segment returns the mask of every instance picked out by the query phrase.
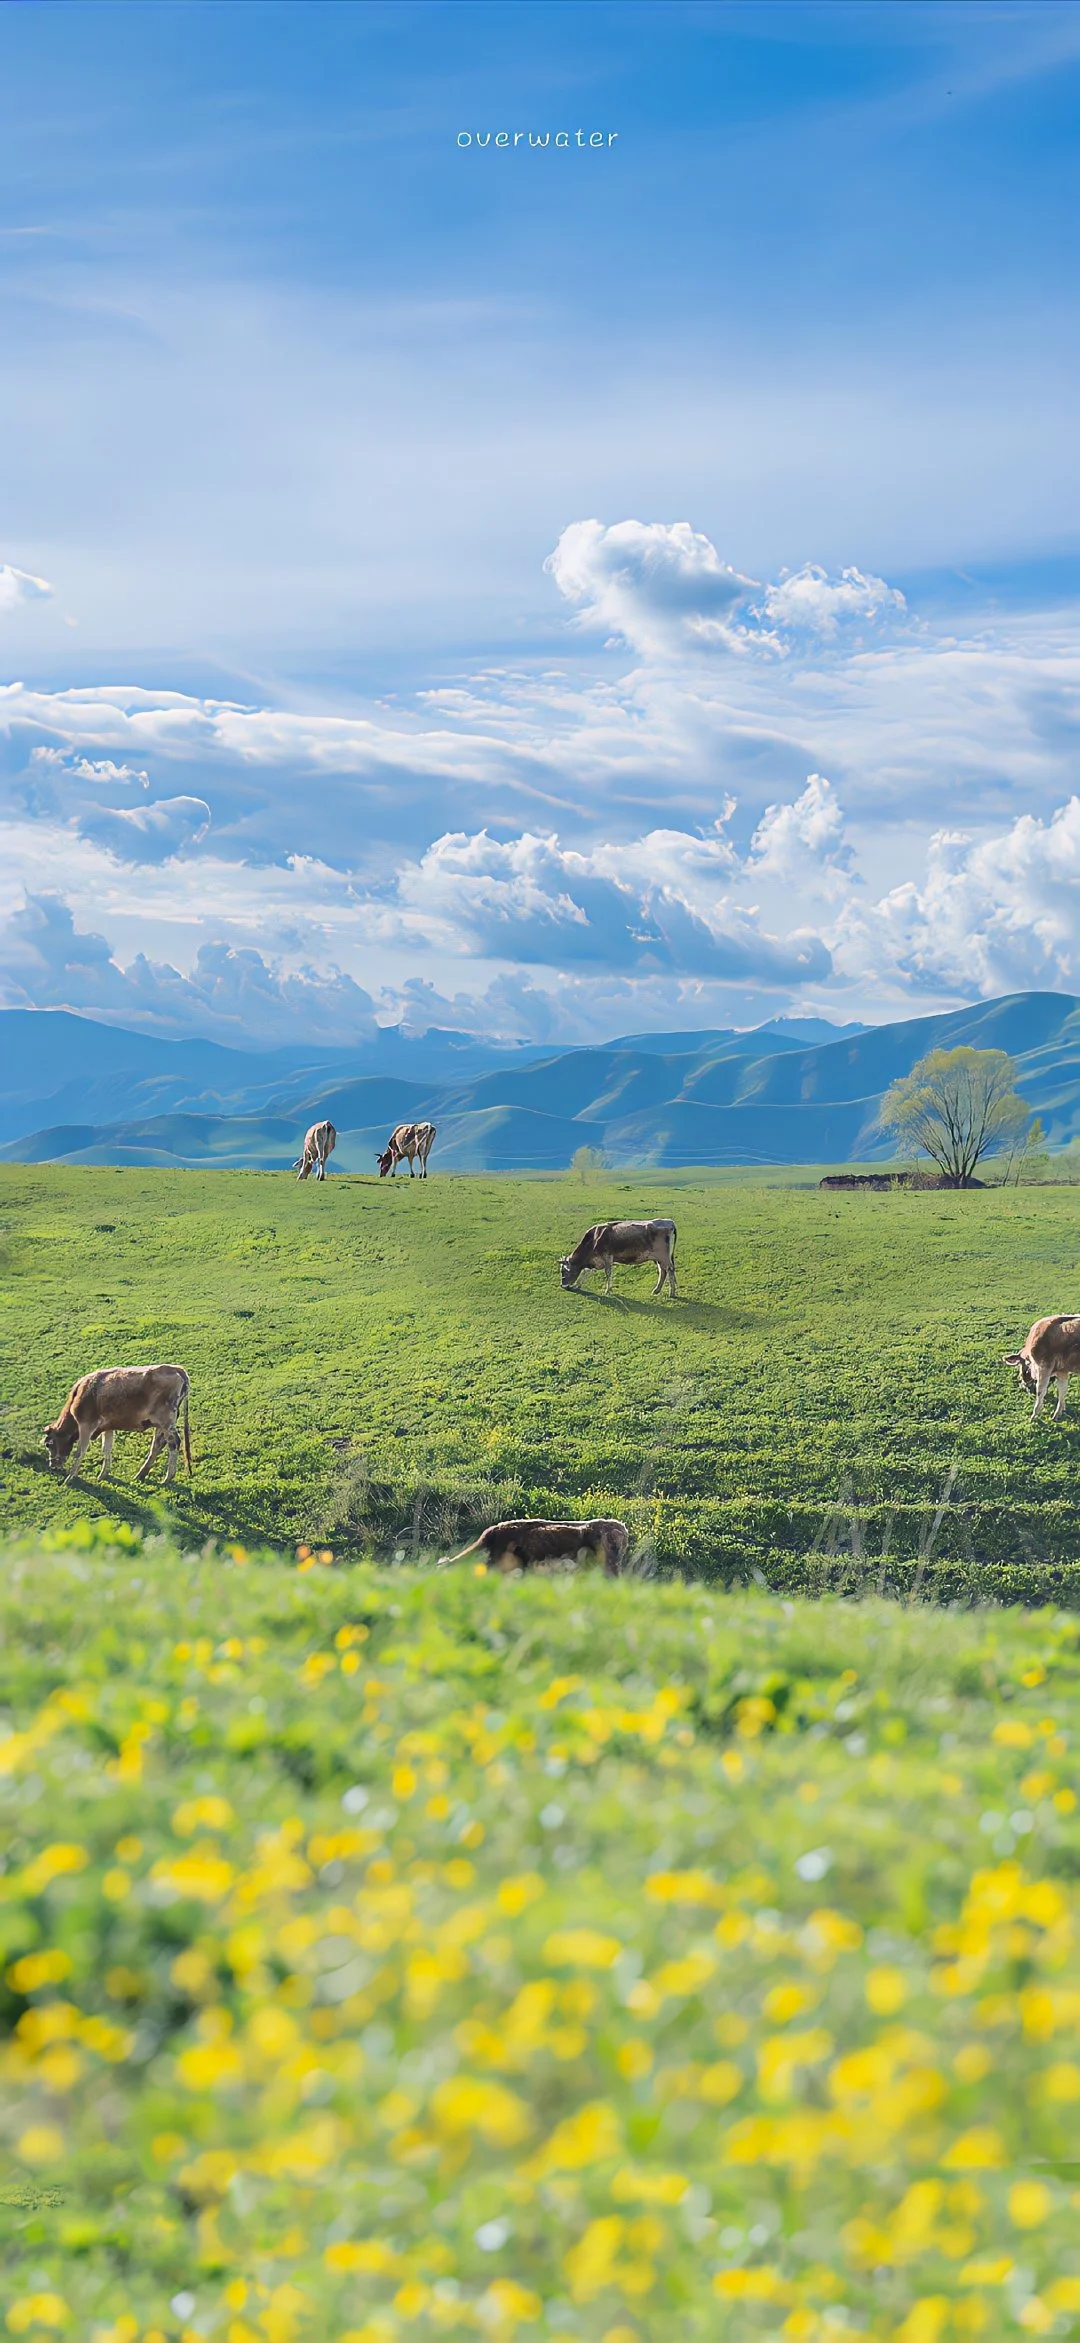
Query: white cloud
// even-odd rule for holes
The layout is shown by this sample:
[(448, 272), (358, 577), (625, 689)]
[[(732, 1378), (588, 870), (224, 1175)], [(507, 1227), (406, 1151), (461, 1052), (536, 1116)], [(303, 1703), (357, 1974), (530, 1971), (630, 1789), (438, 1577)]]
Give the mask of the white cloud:
[(77, 931), (69, 906), (57, 897), (31, 897), (0, 929), (0, 994), (6, 1006), (59, 1006), (93, 1013), (115, 1023), (168, 1035), (199, 1034), (238, 1046), (317, 1042), (345, 1046), (371, 1036), (375, 1025), (371, 996), (339, 969), (284, 971), (269, 964), (258, 950), (219, 942), (201, 943), (190, 974), (140, 954), (122, 969), (104, 936)]
[(107, 847), (120, 861), (134, 863), (165, 862), (202, 839), (210, 825), (210, 808), (201, 798), (181, 795), (134, 808), (94, 808), (78, 817), (79, 833)]
[(485, 832), (447, 834), (433, 843), (419, 862), (398, 872), (392, 896), (419, 937), (441, 922), (447, 942), (480, 957), (565, 968), (587, 963), (610, 970), (663, 971), (738, 980), (796, 983), (828, 974), (828, 955), (820, 940), (804, 930), (780, 937), (765, 931), (754, 909), (739, 905), (722, 883), (740, 875), (731, 848), (719, 834), (701, 838), (670, 832), (653, 833), (623, 848), (605, 846), (588, 853), (565, 847), (555, 835), (526, 834), (499, 842)]
[(1080, 990), (1080, 798), (1072, 796), (1045, 821), (1026, 814), (1004, 831), (976, 841), (962, 833), (941, 830), (932, 838), (925, 877), (900, 884), (871, 906), (848, 906), (833, 935), (838, 969), (851, 980), (884, 978), (914, 994), (954, 991), (961, 997), (988, 997), (1021, 989)]
[(644, 655), (734, 646), (737, 638), (729, 624), (734, 613), (747, 602), (755, 584), (721, 560), (712, 542), (685, 522), (666, 524), (629, 520), (610, 526), (592, 518), (567, 526), (544, 566), (567, 601), (577, 606), (582, 624), (605, 629)]
[(906, 612), (905, 598), (898, 589), (890, 588), (884, 580), (853, 567), (844, 568), (839, 578), (830, 578), (823, 568), (809, 563), (797, 571), (781, 570), (779, 581), (766, 587), (761, 610), (770, 623), (784, 634), (804, 633), (835, 641), (843, 626), (868, 631), (887, 620), (901, 618)]
[(748, 865), (753, 874), (778, 880), (786, 886), (807, 893), (835, 896), (847, 890), (854, 867), (853, 851), (846, 840), (844, 814), (831, 783), (821, 775), (811, 774), (801, 795), (793, 802), (768, 805), (754, 831)]
[(6, 563), (0, 563), (0, 614), (9, 613), (24, 604), (52, 597), (53, 588), (46, 580)]
[(149, 786), (149, 774), (144, 770), (138, 770), (110, 759), (92, 760), (85, 757), (71, 757), (58, 748), (38, 745), (31, 752), (30, 769), (69, 775), (72, 779), (112, 787)]
[(566, 600), (577, 606), (579, 625), (603, 629), (647, 659), (715, 652), (784, 654), (806, 638), (832, 644), (844, 633), (857, 642), (907, 615), (904, 596), (881, 579), (850, 566), (833, 578), (820, 565), (808, 564), (761, 588), (722, 559), (710, 539), (683, 522), (672, 524), (626, 521), (609, 527), (594, 518), (567, 526), (545, 565)]

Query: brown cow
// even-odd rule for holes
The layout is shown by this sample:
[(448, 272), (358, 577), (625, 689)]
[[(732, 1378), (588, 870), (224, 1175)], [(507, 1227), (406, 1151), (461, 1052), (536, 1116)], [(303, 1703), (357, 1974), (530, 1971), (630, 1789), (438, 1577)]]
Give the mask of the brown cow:
[(413, 1167), (414, 1159), (420, 1163), (419, 1177), (426, 1180), (428, 1159), (436, 1134), (436, 1127), (428, 1122), (395, 1126), (384, 1152), (376, 1154), (380, 1177), (396, 1173), (397, 1166), (403, 1160), (408, 1160), (410, 1177), (414, 1176)]
[(316, 1180), (325, 1179), (327, 1159), (336, 1146), (337, 1132), (331, 1121), (326, 1119), (310, 1127), (305, 1137), (301, 1157), (291, 1166), (298, 1172), (298, 1181), (306, 1179), (313, 1170)]
[(583, 1271), (603, 1268), (606, 1276), (605, 1292), (610, 1295), (613, 1289), (613, 1268), (616, 1263), (635, 1265), (648, 1262), (656, 1263), (658, 1275), (652, 1292), (659, 1295), (666, 1282), (672, 1299), (677, 1293), (674, 1258), (677, 1230), (673, 1219), (645, 1221), (613, 1221), (596, 1225), (585, 1233), (572, 1254), (561, 1261), (561, 1282), (565, 1291), (574, 1288)]
[(1005, 1355), (1004, 1363), (1017, 1364), (1022, 1385), (1034, 1397), (1033, 1420), (1042, 1409), (1052, 1380), (1057, 1385), (1057, 1402), (1053, 1420), (1058, 1421), (1065, 1416), (1070, 1375), (1080, 1374), (1080, 1315), (1058, 1314), (1042, 1318), (1033, 1324), (1020, 1351)]
[(190, 1379), (183, 1365), (162, 1364), (145, 1367), (103, 1368), (80, 1378), (72, 1388), (59, 1417), (45, 1429), (43, 1437), (51, 1465), (57, 1469), (75, 1449), (75, 1455), (67, 1479), (76, 1477), (91, 1441), (100, 1436), (102, 1443), (102, 1480), (110, 1473), (114, 1435), (119, 1430), (152, 1429), (151, 1446), (135, 1478), (142, 1479), (163, 1446), (169, 1448), (166, 1482), (174, 1480), (180, 1451), (179, 1417), (182, 1409), (184, 1445), (189, 1473), (192, 1467), (188, 1411)]
[(603, 1561), (605, 1574), (614, 1577), (621, 1573), (628, 1543), (628, 1530), (622, 1522), (613, 1519), (598, 1518), (581, 1521), (553, 1521), (538, 1519), (508, 1520), (488, 1527), (469, 1545), (453, 1556), (440, 1558), (439, 1568), (482, 1551), (491, 1565), (505, 1571), (528, 1568), (548, 1561), (581, 1559), (582, 1555)]

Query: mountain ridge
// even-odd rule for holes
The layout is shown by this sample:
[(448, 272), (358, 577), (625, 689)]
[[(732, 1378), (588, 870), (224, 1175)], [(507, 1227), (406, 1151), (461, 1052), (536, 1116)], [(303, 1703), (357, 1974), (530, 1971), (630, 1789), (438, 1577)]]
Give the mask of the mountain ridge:
[[(0, 1012), (0, 1053), (12, 1031), (19, 1040), (9, 1059), (0, 1054), (0, 1161), (283, 1168), (295, 1158), (306, 1125), (328, 1113), (340, 1130), (332, 1171), (367, 1172), (394, 1121), (423, 1118), (439, 1124), (435, 1170), (560, 1169), (581, 1145), (601, 1147), (614, 1165), (775, 1165), (872, 1160), (890, 1153), (876, 1120), (884, 1089), (933, 1046), (1005, 1047), (1018, 1061), (1020, 1091), (1045, 1122), (1052, 1146), (1080, 1138), (1080, 1001), (1068, 994), (1025, 993), (874, 1027), (844, 1026), (833, 1039), (808, 1043), (801, 1035), (824, 1020), (775, 1020), (751, 1033), (727, 1029), (640, 1036), (572, 1048), (489, 1046), (463, 1035), (403, 1036), (350, 1051), (234, 1052), (218, 1042), (167, 1042), (58, 1012)], [(65, 1017), (39, 1055), (39, 1096), (28, 1094), (33, 1034), (9, 1020)], [(124, 1040), (138, 1044), (131, 1064), (124, 1064)], [(58, 1070), (68, 1075), (58, 1089), (46, 1089)]]

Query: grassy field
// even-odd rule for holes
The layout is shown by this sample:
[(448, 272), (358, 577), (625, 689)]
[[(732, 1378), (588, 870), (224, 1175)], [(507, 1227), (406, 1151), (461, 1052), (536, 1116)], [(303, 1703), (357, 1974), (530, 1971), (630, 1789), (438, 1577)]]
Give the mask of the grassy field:
[[(628, 1519), (643, 1562), (738, 1581), (757, 1568), (773, 1583), (933, 1590), (1069, 1596), (1080, 1555), (1075, 1463), (1080, 1425), (1037, 1423), (1001, 1358), (1038, 1314), (1076, 1302), (1078, 1228), (1070, 1189), (844, 1196), (733, 1175), (403, 1181), (329, 1180), (321, 1191), (272, 1174), (4, 1167), (0, 1174), (2, 1324), (1, 1505), (9, 1528), (60, 1526), (96, 1509), (137, 1526), (160, 1520), (160, 1498), (132, 1479), (142, 1440), (118, 1443), (118, 1478), (100, 1491), (90, 1477), (68, 1490), (48, 1474), (39, 1435), (80, 1371), (126, 1360), (181, 1359), (192, 1373), (196, 1480), (178, 1484), (170, 1511), (183, 1541), (235, 1535), (254, 1545), (323, 1540), (341, 1554), (446, 1552), (483, 1522), (511, 1512), (614, 1512)], [(682, 1300), (650, 1303), (651, 1271), (620, 1271), (616, 1299), (560, 1291), (557, 1257), (596, 1216), (675, 1210)]]
[(0, 2318), (33, 2343), (420, 2343), (445, 2334), (555, 2343), (841, 2343), (855, 2335), (891, 2343), (1080, 2334), (1080, 1815), (1071, 1781), (1080, 1721), (1080, 1624), (1074, 1616), (801, 1602), (687, 1586), (302, 1565), (177, 1553), (129, 1532), (126, 1552), (86, 1527), (0, 1554), (0, 1805), (7, 1861), (0, 1884)]

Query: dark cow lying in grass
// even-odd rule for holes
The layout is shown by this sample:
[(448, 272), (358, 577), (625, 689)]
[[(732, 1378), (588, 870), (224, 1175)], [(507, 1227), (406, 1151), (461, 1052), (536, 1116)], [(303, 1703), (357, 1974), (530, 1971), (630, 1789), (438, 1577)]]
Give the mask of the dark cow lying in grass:
[(1080, 1315), (1059, 1314), (1042, 1318), (1033, 1324), (1020, 1351), (1005, 1355), (1005, 1363), (1018, 1365), (1021, 1384), (1034, 1398), (1033, 1419), (1041, 1412), (1052, 1380), (1057, 1385), (1057, 1402), (1053, 1420), (1058, 1421), (1065, 1416), (1070, 1376), (1080, 1373)]
[(660, 1294), (666, 1282), (671, 1297), (675, 1298), (677, 1290), (674, 1259), (677, 1231), (673, 1219), (644, 1221), (612, 1221), (596, 1225), (585, 1233), (572, 1254), (561, 1261), (561, 1280), (564, 1290), (572, 1289), (584, 1271), (604, 1268), (607, 1294), (613, 1291), (613, 1269), (616, 1264), (636, 1265), (651, 1262), (656, 1264), (658, 1272), (653, 1294)]
[(585, 1559), (602, 1560), (606, 1575), (616, 1577), (622, 1570), (628, 1543), (628, 1530), (620, 1520), (600, 1518), (574, 1522), (531, 1519), (502, 1521), (485, 1529), (472, 1543), (453, 1556), (440, 1558), (440, 1568), (482, 1552), (491, 1566), (504, 1571), (534, 1567), (547, 1562)]
[(46, 1428), (43, 1437), (51, 1465), (56, 1469), (75, 1451), (68, 1479), (74, 1478), (93, 1439), (102, 1438), (102, 1480), (110, 1474), (114, 1434), (121, 1430), (152, 1429), (153, 1436), (149, 1451), (135, 1477), (142, 1479), (163, 1447), (168, 1447), (167, 1483), (175, 1479), (180, 1447), (179, 1418), (182, 1409), (184, 1445), (189, 1474), (192, 1469), (188, 1411), (190, 1379), (183, 1366), (172, 1364), (143, 1367), (101, 1369), (86, 1375), (73, 1386), (60, 1416)]

